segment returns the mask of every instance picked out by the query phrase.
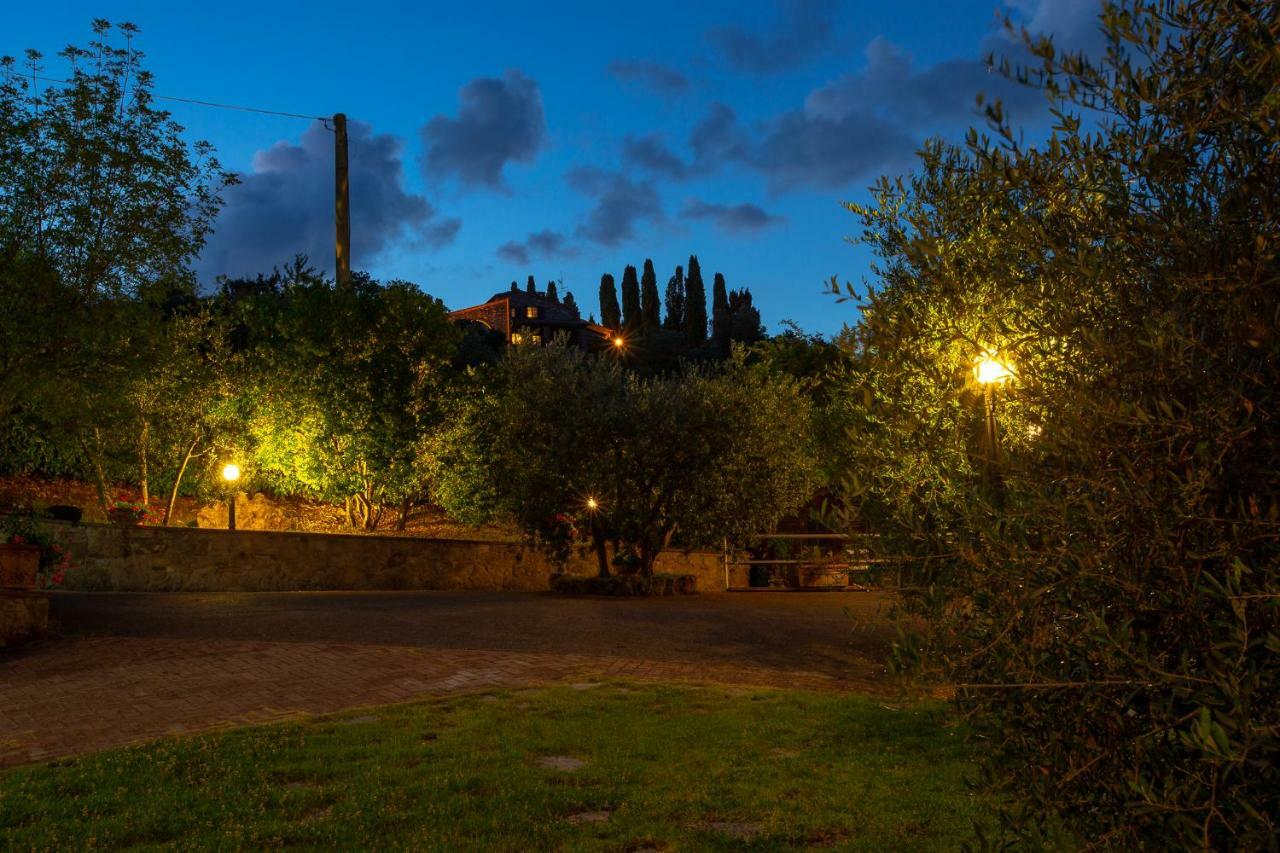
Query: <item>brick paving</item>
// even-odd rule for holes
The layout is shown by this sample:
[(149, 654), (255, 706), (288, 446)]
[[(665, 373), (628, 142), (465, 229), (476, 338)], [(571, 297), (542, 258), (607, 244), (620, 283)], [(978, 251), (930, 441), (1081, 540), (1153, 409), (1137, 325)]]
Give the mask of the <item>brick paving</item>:
[[(736, 663), (706, 645), (704, 654), (690, 651), (699, 631), (716, 631), (706, 625), (707, 607), (719, 608), (726, 625), (744, 616), (715, 603), (688, 610), (687, 627), (676, 618), (668, 634), (651, 636), (652, 656), (634, 654), (645, 646), (637, 641), (625, 645), (626, 654), (585, 653), (572, 647), (527, 651), (493, 648), (448, 648), (430, 644), (431, 635), (414, 635), (411, 642), (394, 643), (389, 635), (371, 642), (300, 640), (296, 625), (277, 639), (258, 639), (180, 636), (155, 626), (134, 636), (120, 629), (95, 636), (64, 636), (0, 656), (0, 767), (52, 759), (173, 735), (180, 735), (454, 693), (613, 678), (831, 690), (886, 690), (877, 659), (849, 654), (838, 667), (822, 657), (824, 672), (807, 665), (803, 654), (791, 659), (775, 655), (767, 666)], [(669, 642), (683, 630), (690, 635), (672, 651)], [(543, 599), (527, 606), (557, 608), (556, 600)], [(95, 606), (111, 606), (111, 597), (101, 597)], [(476, 598), (491, 610), (494, 599)], [(492, 633), (496, 640), (502, 636), (500, 622)], [(421, 605), (427, 614), (433, 605), (429, 599)], [(522, 600), (514, 597), (509, 605), (520, 608)]]

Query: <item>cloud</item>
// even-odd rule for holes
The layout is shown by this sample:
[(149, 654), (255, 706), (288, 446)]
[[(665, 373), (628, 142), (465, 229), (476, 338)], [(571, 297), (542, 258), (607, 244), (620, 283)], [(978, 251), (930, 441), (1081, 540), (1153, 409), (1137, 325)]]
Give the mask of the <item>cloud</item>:
[(460, 105), (457, 119), (439, 115), (429, 120), (421, 130), (424, 152), (422, 163), (424, 173), (431, 178), (456, 178), (465, 185), (504, 188), (503, 168), (510, 162), (532, 163), (545, 141), (546, 125), (541, 95), (537, 83), (516, 70), (507, 70), (502, 79), (480, 78), (472, 81), (459, 90)]
[(649, 134), (639, 137), (629, 135), (624, 138), (621, 155), (624, 162), (631, 166), (642, 169), (654, 174), (674, 179), (684, 179), (693, 170), (674, 154), (658, 134)]
[(694, 199), (687, 202), (681, 212), (681, 216), (688, 219), (707, 220), (728, 232), (745, 232), (758, 231), (784, 221), (783, 217), (772, 215), (754, 203), (744, 203), (733, 205), (714, 203)]
[(683, 180), (708, 175), (730, 160), (742, 159), (746, 156), (749, 141), (745, 130), (738, 126), (734, 110), (722, 103), (713, 103), (706, 116), (697, 123), (689, 134), (688, 143), (692, 156), (688, 163), (672, 151), (659, 134), (649, 134), (641, 137), (629, 136), (623, 140), (622, 157), (625, 163), (658, 176), (676, 180)]
[(595, 204), (575, 231), (577, 236), (601, 245), (614, 246), (634, 235), (636, 223), (644, 221), (661, 221), (664, 217), (660, 200), (651, 184), (634, 181), (620, 173), (589, 167), (580, 167), (569, 171), (567, 181), (573, 189), (595, 200)]
[[(333, 134), (318, 122), (307, 129), (296, 144), (282, 141), (255, 154), (251, 171), (239, 175), (240, 183), (224, 191), (225, 205), (214, 223), (215, 228), (196, 265), (203, 282), (222, 274), (238, 276), (267, 272), (300, 252), (308, 255), (316, 267), (332, 272), (334, 260)], [(353, 268), (367, 268), (384, 251), (405, 240), (436, 248), (451, 242), (462, 225), (458, 219), (440, 219), (426, 199), (405, 190), (401, 141), (388, 134), (375, 134), (369, 125), (353, 121), (348, 125)]]
[[(1105, 47), (1105, 40), (1100, 27), (1099, 17), (1102, 10), (1102, 0), (1006, 0), (1005, 4), (1011, 11), (1016, 24), (1022, 24), (1031, 34), (1052, 36), (1056, 49), (1071, 51), (1082, 51), (1091, 56), (1100, 56)], [(1002, 46), (1007, 50), (1012, 43), (1020, 47), (1017, 36), (1001, 28), (983, 43), (986, 50), (1000, 50)]]
[(634, 84), (661, 95), (680, 95), (688, 89), (689, 82), (685, 75), (672, 68), (650, 60), (614, 60), (608, 67), (609, 74), (621, 82)]
[(825, 52), (834, 38), (833, 12), (838, 5), (830, 0), (779, 0), (780, 21), (765, 35), (754, 34), (735, 24), (714, 29), (709, 33), (710, 39), (730, 64), (738, 70), (759, 74), (770, 74), (795, 68)]
[(510, 240), (498, 247), (496, 253), (500, 258), (521, 265), (526, 264), (535, 256), (547, 258), (558, 257), (571, 257), (577, 254), (577, 249), (568, 244), (568, 238), (560, 232), (545, 229), (541, 231), (531, 233), (522, 241)]
[(867, 113), (856, 112), (837, 117), (814, 115), (802, 110), (793, 110), (770, 121), (762, 138), (747, 155), (747, 163), (765, 176), (774, 191), (806, 186), (822, 189), (842, 187), (875, 174), (900, 169), (908, 164), (918, 144), (916, 136), (904, 128)]

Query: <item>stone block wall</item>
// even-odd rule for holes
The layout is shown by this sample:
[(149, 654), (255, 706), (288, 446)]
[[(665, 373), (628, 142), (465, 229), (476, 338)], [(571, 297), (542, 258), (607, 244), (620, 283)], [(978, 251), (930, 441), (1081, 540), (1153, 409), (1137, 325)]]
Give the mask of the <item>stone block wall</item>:
[[(123, 528), (111, 525), (83, 524), (77, 526), (50, 521), (47, 529), (70, 551), (77, 568), (67, 574), (66, 589), (109, 591), (251, 591), (440, 589), (547, 591), (554, 567), (540, 549), (519, 543), (336, 534), (147, 527)], [(698, 591), (713, 592), (725, 590), (724, 568), (720, 552), (670, 552), (660, 555), (656, 570), (696, 576)], [(573, 556), (565, 570), (571, 574), (595, 574), (594, 556), (584, 550)]]
[(0, 647), (43, 637), (47, 631), (49, 612), (49, 597), (47, 593), (36, 591), (0, 590)]

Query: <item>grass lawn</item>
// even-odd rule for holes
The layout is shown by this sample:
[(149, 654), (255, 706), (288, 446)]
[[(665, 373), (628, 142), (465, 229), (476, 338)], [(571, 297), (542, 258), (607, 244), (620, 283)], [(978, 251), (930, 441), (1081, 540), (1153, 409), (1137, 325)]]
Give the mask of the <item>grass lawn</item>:
[(893, 709), (880, 699), (781, 691), (609, 683), (584, 690), (565, 687), (456, 697), (155, 743), (47, 765), (19, 768), (0, 774), (0, 833), (5, 847), (83, 849), (92, 845), (116, 847), (257, 848), (265, 846), (509, 850), (772, 849), (813, 846), (855, 850), (954, 850), (986, 809), (963, 785), (970, 753), (938, 704)]

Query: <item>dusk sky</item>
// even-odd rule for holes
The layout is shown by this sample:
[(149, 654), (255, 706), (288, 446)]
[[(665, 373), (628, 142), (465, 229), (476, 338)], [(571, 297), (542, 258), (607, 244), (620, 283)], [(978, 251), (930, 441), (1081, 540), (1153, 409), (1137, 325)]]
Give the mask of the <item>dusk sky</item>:
[[(864, 200), (875, 176), (906, 171), (921, 140), (934, 134), (957, 139), (976, 118), (974, 96), (1000, 96), (1033, 136), (1046, 128), (1042, 97), (985, 72), (984, 53), (1007, 46), (997, 16), (1007, 13), (1071, 47), (1091, 42), (1097, 0), (934, 0), (896, 3), (734, 2), (401, 4), (223, 3), (196, 14), (183, 3), (67, 2), (18, 6), (7, 12), (0, 53), (17, 55), (30, 46), (45, 52), (50, 77), (66, 70), (54, 54), (68, 42), (86, 43), (92, 17), (137, 23), (156, 93), (312, 115), (348, 114), (351, 125), (353, 265), (381, 279), (407, 278), (455, 309), (481, 301), (516, 278), (560, 279), (585, 312), (596, 312), (599, 275), (653, 258), (662, 287), (674, 268), (696, 252), (706, 278), (723, 271), (730, 288), (749, 287), (771, 333), (788, 318), (810, 331), (835, 333), (856, 315), (821, 291), (832, 274), (858, 283), (869, 274), (869, 255), (846, 242), (858, 224), (839, 202)], [(265, 271), (305, 251), (319, 268), (332, 269), (332, 137), (319, 123), (162, 101), (194, 139), (212, 142), (224, 166), (241, 174), (198, 267), (202, 278)]]

